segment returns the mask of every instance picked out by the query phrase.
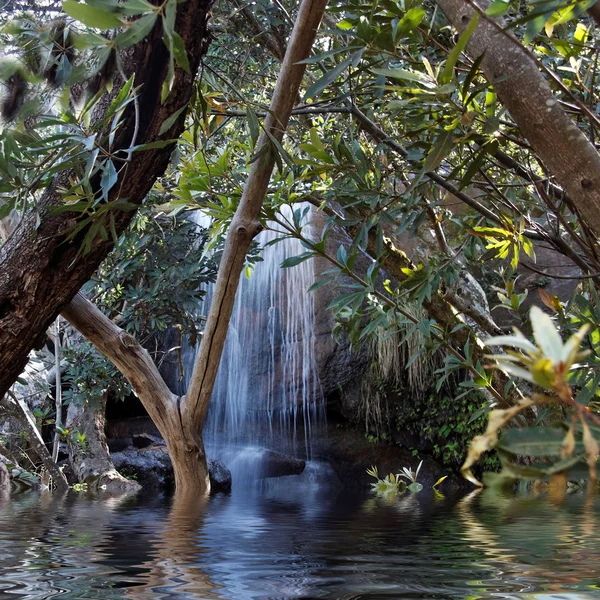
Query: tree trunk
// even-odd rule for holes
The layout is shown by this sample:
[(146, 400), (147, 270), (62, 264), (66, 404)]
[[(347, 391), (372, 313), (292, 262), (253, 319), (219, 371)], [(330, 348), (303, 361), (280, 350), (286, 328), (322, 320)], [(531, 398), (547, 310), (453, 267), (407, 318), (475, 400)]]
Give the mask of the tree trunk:
[[(105, 423), (106, 393), (97, 401), (97, 405), (88, 403), (84, 404), (70, 404), (68, 409), (66, 426), (72, 433), (68, 440), (69, 458), (72, 468), (79, 482), (87, 484), (90, 489), (97, 489), (104, 486), (107, 492), (130, 493), (139, 491), (141, 487), (137, 482), (126, 479), (117, 472), (111, 460), (104, 431)], [(76, 437), (76, 431), (85, 435), (85, 439), (81, 440)]]
[[(73, 214), (53, 212), (53, 208), (62, 203), (61, 187), (68, 185), (70, 171), (58, 174), (40, 198), (35, 211), (24, 218), (0, 249), (0, 398), (4, 395), (23, 369), (31, 349), (38, 346), (54, 318), (90, 277), (114, 245), (110, 235), (107, 240), (95, 239), (87, 255), (78, 257), (83, 236), (68, 244), (61, 235), (72, 224)], [(160, 133), (164, 121), (188, 103), (199, 62), (207, 44), (207, 22), (212, 0), (189, 0), (178, 5), (175, 29), (183, 39), (191, 68), (190, 74), (176, 67), (172, 90), (165, 102), (161, 103), (161, 86), (167, 74), (169, 55), (164, 43), (160, 19), (148, 37), (133, 49), (124, 64), (125, 73), (135, 73), (135, 86), (139, 86), (139, 128), (131, 103), (113, 143), (114, 151), (128, 148), (134, 132), (138, 130), (137, 143), (142, 144), (160, 140), (177, 138), (184, 126), (185, 110), (167, 132)], [(155, 181), (164, 171), (169, 161), (173, 145), (134, 153), (120, 180), (112, 189), (122, 198), (135, 205), (140, 204)], [(115, 230), (118, 235), (126, 228), (133, 215), (132, 211), (114, 211)], [(116, 200), (116, 193), (109, 200)]]
[[(484, 16), (479, 14), (479, 23), (469, 40), (467, 47), (472, 57), (484, 56), (481, 65), (487, 79), (491, 82), (501, 101), (552, 175), (572, 199), (578, 212), (596, 234), (600, 236), (600, 156), (593, 145), (562, 108), (542, 73), (517, 39), (510, 33), (500, 31), (505, 24), (498, 20), (498, 28)], [(435, 0), (455, 28), (461, 32), (468, 26), (476, 12), (470, 2), (463, 0)], [(476, 4), (484, 11), (490, 3), (486, 0), (476, 0)]]
[(241, 273), (250, 244), (260, 230), (260, 212), (275, 163), (277, 151), (272, 140), (282, 141), (305, 72), (305, 64), (298, 64), (309, 56), (328, 0), (302, 0), (269, 109), (255, 152), (259, 158), (253, 162), (240, 202), (230, 226), (221, 261), (212, 301), (200, 347), (194, 366), (189, 391), (182, 400), (184, 420), (193, 421), (195, 429), (201, 429), (207, 412), (225, 341)]

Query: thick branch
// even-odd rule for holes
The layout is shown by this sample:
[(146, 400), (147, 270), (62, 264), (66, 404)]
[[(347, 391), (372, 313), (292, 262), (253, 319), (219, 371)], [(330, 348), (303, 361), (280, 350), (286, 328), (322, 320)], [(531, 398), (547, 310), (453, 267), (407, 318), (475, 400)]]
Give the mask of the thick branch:
[(113, 363), (126, 378), (158, 428), (166, 439), (165, 426), (165, 415), (178, 398), (170, 391), (149, 354), (134, 338), (116, 325), (82, 294), (78, 293), (68, 306), (64, 308), (61, 314), (69, 323), (79, 331), (101, 352)]
[[(509, 111), (523, 134), (560, 185), (572, 199), (577, 209), (596, 235), (600, 235), (600, 156), (593, 145), (562, 108), (546, 80), (518, 40), (508, 33), (502, 31), (482, 16), (466, 0), (435, 0), (454, 27), (461, 33), (476, 14), (479, 18), (479, 23), (469, 40), (467, 48), (472, 57), (484, 56), (481, 64), (486, 77), (492, 83), (502, 103)], [(476, 4), (484, 11), (488, 5), (487, 0), (477, 0)]]
[(298, 63), (308, 57), (326, 6), (326, 0), (303, 0), (301, 4), (269, 109), (269, 114), (264, 122), (263, 130), (256, 147), (257, 160), (254, 161), (237, 210), (232, 221), (222, 257), (212, 302), (199, 352), (194, 366), (190, 388), (183, 404), (183, 411), (187, 418), (193, 421), (197, 429), (202, 428), (212, 392), (234, 304), (237, 289), (246, 254), (253, 239), (260, 230), (260, 212), (275, 163), (276, 151), (271, 138), (282, 141), (304, 74), (305, 65)]

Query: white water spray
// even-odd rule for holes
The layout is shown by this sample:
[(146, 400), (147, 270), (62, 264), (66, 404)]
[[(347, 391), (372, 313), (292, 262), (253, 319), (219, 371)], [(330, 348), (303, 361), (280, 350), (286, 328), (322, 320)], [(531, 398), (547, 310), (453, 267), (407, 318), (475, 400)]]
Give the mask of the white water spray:
[[(285, 239), (261, 250), (263, 261), (256, 264), (250, 278), (242, 275), (204, 431), (204, 436), (209, 456), (222, 459), (231, 467), (234, 478), (249, 479), (260, 466), (261, 452), (258, 448), (276, 450), (310, 459), (312, 455), (311, 438), (325, 418), (324, 402), (319, 384), (315, 354), (314, 317), (314, 297), (307, 290), (314, 281), (314, 263), (309, 260), (285, 270), (280, 265), (285, 259), (305, 252), (305, 248), (296, 239)], [(262, 247), (279, 234), (266, 230), (256, 239)], [(184, 354), (187, 375), (191, 374), (196, 348)], [(213, 289), (210, 285), (204, 306), (209, 307)], [(198, 215), (198, 223), (206, 226), (206, 217)]]

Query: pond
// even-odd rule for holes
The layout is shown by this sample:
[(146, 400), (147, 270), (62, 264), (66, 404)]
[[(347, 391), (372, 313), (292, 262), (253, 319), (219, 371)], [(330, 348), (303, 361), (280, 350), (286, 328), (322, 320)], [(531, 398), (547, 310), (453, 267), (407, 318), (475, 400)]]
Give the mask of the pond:
[(97, 499), (74, 493), (65, 496), (37, 494), (14, 496), (0, 504), (0, 598), (123, 599), (251, 599), (316, 598), (363, 599), (404, 598), (501, 598), (576, 599), (600, 598), (600, 502), (578, 492), (555, 504), (549, 496), (506, 496), (488, 491), (450, 500), (424, 492), (390, 501), (291, 478), (248, 491), (239, 489), (230, 496), (218, 495), (202, 502), (186, 503), (163, 497)]

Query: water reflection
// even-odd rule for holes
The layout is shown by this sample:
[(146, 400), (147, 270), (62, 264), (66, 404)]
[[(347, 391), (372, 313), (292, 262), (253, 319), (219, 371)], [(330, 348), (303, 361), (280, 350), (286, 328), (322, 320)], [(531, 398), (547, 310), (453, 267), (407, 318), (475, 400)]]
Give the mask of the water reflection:
[(276, 484), (266, 483), (261, 490), (199, 500), (110, 498), (105, 500), (76, 496), (28, 495), (0, 502), (0, 598), (88, 598), (179, 599), (330, 598), (353, 599), (414, 598), (566, 598), (579, 600), (600, 597), (599, 554), (600, 503), (579, 493), (568, 497), (558, 505), (545, 496), (505, 496), (485, 491), (456, 500), (440, 499), (423, 493), (391, 501), (333, 491), (304, 481), (303, 486), (281, 480)]

